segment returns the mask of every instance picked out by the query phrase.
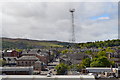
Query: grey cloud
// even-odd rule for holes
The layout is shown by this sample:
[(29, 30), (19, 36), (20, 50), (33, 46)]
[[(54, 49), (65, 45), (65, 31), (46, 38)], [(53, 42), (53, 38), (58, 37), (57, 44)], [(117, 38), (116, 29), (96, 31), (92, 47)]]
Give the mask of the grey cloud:
[[(71, 37), (71, 16), (69, 10), (70, 8), (74, 8), (76, 9), (75, 14), (75, 28), (76, 38), (77, 42), (86, 41), (103, 40), (111, 38), (115, 38), (115, 36), (117, 32), (117, 28), (113, 28), (118, 26), (117, 25), (116, 19), (117, 21), (117, 9), (114, 9), (112, 8), (118, 6), (114, 3), (79, 3), (73, 2), (75, 3), (67, 2), (57, 2), (59, 3), (54, 2), (48, 3), (50, 2), (35, 2), (27, 3), (19, 2), (17, 3), (5, 3), (3, 6), (2, 16), (3, 20), (2, 22), (3, 26), (2, 35), (6, 37), (18, 37), (35, 39), (39, 39), (39, 40), (43, 39), (52, 40), (69, 41)], [(113, 18), (110, 20), (103, 22), (105, 21), (92, 21), (90, 18), (90, 17), (97, 16), (104, 14), (105, 13), (109, 13)], [(108, 37), (104, 37), (110, 32), (114, 33), (113, 34), (112, 36), (110, 33)], [(107, 6), (105, 5), (110, 4)]]

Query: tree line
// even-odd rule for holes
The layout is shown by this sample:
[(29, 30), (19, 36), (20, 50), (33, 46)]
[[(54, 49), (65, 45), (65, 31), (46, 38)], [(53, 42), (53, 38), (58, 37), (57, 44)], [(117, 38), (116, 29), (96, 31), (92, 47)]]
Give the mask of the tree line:
[(86, 48), (84, 47), (89, 48), (94, 48), (92, 47), (98, 48), (103, 47), (107, 47), (120, 46), (120, 39), (114, 39), (116, 40), (112, 40), (100, 41), (91, 42), (83, 43), (79, 43), (75, 46), (77, 46), (81, 48)]

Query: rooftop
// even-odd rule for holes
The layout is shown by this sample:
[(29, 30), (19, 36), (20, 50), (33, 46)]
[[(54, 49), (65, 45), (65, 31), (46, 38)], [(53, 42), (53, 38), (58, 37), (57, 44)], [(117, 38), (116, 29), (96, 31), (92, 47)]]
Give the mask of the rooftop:
[(0, 71), (28, 71), (33, 69), (33, 67), (31, 66), (29, 67), (0, 67)]
[(23, 56), (18, 59), (19, 60), (40, 60), (35, 56)]
[(104, 68), (106, 67), (102, 68), (103, 67), (99, 68), (95, 67), (91, 68), (90, 66), (90, 68), (86, 68), (86, 70), (88, 70), (90, 72), (112, 72), (112, 69), (114, 68)]

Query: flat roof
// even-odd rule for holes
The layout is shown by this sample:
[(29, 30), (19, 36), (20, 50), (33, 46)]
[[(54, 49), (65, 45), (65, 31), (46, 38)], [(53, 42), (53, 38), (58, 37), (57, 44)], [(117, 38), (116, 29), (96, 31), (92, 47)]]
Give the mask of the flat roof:
[(0, 67), (0, 71), (28, 71), (34, 68), (31, 66), (29, 67)]

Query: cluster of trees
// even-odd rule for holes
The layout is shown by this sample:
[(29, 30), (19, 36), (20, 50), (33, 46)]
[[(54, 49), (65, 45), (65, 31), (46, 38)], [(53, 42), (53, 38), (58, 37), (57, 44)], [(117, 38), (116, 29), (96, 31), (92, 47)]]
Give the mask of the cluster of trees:
[(6, 65), (6, 61), (2, 59), (0, 59), (0, 67), (4, 65), (5, 63)]
[(64, 54), (69, 53), (74, 51), (72, 50), (64, 49), (66, 50), (62, 50), (61, 53)]
[(107, 56), (106, 51), (110, 52), (109, 51), (111, 52), (113, 50), (106, 48), (108, 49), (102, 50), (104, 51), (99, 51), (97, 55), (91, 59), (89, 58), (83, 59), (80, 65), (79, 66), (83, 67), (81, 68), (88, 67), (110, 67), (111, 65), (114, 66), (114, 62), (109, 60)]
[(119, 46), (120, 44), (120, 39), (115, 39), (117, 40), (113, 40), (101, 41), (97, 41), (93, 42), (81, 43), (80, 43), (76, 45), (82, 48), (86, 47), (89, 48), (96, 47), (94, 48), (104, 47), (108, 47)]
[(103, 56), (101, 56), (97, 58), (93, 58), (92, 62), (90, 63), (90, 67), (110, 67), (112, 65), (113, 67), (114, 63), (113, 61), (109, 61), (107, 57)]
[[(106, 52), (107, 53), (112, 53), (117, 52), (115, 50), (110, 47), (106, 47), (108, 48), (98, 48), (101, 50), (99, 51), (86, 50), (84, 53), (85, 53), (92, 56), (92, 57), (96, 57), (97, 54), (97, 56), (100, 55), (107, 56)], [(117, 47), (116, 49), (118, 50)]]
[(72, 65), (74, 64), (70, 65), (62, 63), (61, 63), (54, 68), (57, 70), (57, 74), (60, 75), (64, 75), (68, 73), (66, 72), (72, 69), (75, 69), (76, 70), (80, 69), (79, 65), (76, 64)]
[(69, 68), (67, 64), (62, 63), (58, 65), (54, 68), (57, 70), (57, 74), (62, 75), (67, 74), (67, 71)]

